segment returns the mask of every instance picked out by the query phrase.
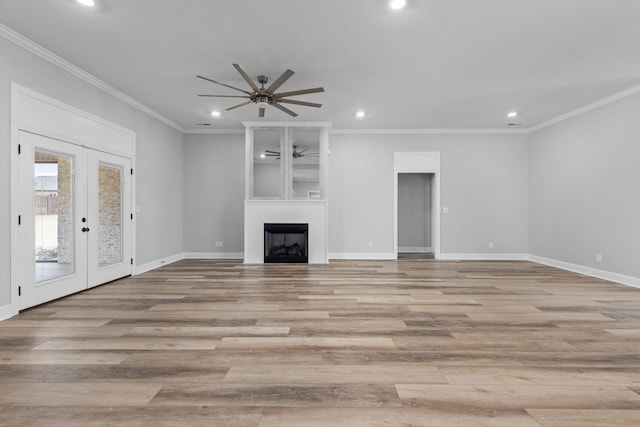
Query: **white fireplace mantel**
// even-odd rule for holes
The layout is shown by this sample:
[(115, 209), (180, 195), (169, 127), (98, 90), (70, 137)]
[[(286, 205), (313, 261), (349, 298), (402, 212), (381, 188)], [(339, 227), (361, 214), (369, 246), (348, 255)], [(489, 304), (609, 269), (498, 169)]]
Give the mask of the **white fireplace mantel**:
[(264, 223), (299, 223), (308, 224), (308, 263), (313, 264), (323, 264), (328, 262), (327, 221), (327, 203), (323, 200), (246, 200), (245, 207), (244, 263), (258, 264), (264, 262)]

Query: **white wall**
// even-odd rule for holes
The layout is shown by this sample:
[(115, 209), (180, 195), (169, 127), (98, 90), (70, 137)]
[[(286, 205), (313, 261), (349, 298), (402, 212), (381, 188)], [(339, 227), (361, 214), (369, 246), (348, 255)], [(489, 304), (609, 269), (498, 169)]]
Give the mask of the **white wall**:
[(136, 264), (141, 264), (182, 252), (182, 195), (183, 184), (182, 141), (183, 137), (181, 133), (20, 47), (0, 36), (0, 100), (0, 186), (0, 307), (10, 303), (10, 194), (11, 190), (10, 173), (11, 143), (10, 126), (10, 98), (12, 81), (134, 131), (137, 138), (137, 161), (136, 184), (137, 202), (142, 212), (137, 219), (137, 241)]
[[(441, 206), (449, 208), (449, 213), (441, 215), (441, 253), (446, 254), (527, 254), (527, 238), (527, 140), (524, 134), (471, 135), (467, 134), (387, 135), (369, 135), (333, 134), (330, 140), (331, 154), (329, 161), (329, 253), (393, 253), (394, 151), (441, 151)], [(493, 249), (487, 248), (490, 240), (496, 243)], [(368, 247), (368, 241), (373, 241), (373, 248)]]
[[(244, 134), (232, 135), (210, 135), (186, 134), (185, 138), (184, 151), (184, 170), (185, 174), (183, 203), (185, 207), (184, 220), (184, 253), (242, 253), (244, 244), (244, 200), (245, 192), (244, 181), (245, 177), (244, 162), (245, 138)], [(224, 247), (215, 247), (215, 241), (223, 241)]]
[[(533, 133), (530, 137), (529, 164), (529, 186), (530, 202), (529, 217), (530, 253), (536, 256), (640, 278), (640, 95), (636, 94)], [(596, 253), (602, 254), (602, 262), (596, 262)]]

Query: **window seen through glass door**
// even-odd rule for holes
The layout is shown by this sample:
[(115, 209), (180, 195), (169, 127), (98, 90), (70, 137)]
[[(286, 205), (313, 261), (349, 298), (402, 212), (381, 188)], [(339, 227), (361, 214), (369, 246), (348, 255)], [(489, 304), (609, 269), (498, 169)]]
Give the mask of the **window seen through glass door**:
[(35, 282), (41, 282), (72, 274), (74, 270), (74, 243), (73, 214), (74, 194), (72, 173), (73, 163), (73, 158), (65, 155), (35, 150), (34, 165), (34, 211), (35, 233)]

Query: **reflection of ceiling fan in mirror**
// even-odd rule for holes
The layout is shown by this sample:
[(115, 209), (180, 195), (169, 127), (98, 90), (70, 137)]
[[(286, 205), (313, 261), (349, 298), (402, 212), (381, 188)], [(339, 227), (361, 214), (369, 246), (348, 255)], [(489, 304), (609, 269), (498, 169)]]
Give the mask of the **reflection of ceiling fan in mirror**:
[(257, 79), (261, 87), (258, 87), (244, 70), (237, 63), (233, 65), (250, 87), (251, 91), (240, 89), (199, 75), (195, 77), (244, 93), (244, 95), (198, 95), (204, 97), (216, 97), (245, 98), (249, 101), (227, 108), (226, 112), (239, 107), (253, 103), (259, 106), (259, 117), (264, 117), (265, 111), (265, 107), (272, 106), (294, 117), (299, 115), (280, 104), (285, 103), (311, 107), (320, 108), (322, 104), (287, 99), (288, 97), (312, 93), (325, 92), (322, 87), (275, 93), (275, 91), (287, 81), (294, 73), (292, 70), (288, 69), (269, 86), (265, 89), (265, 85), (268, 81), (268, 77), (261, 75)]
[[(299, 150), (297, 146), (293, 145), (292, 157), (294, 160), (303, 158), (311, 160), (315, 160), (319, 159), (319, 152), (308, 152), (310, 148), (306, 148)], [(265, 150), (263, 155), (260, 157), (272, 157), (277, 159), (281, 159), (281, 154), (279, 151)]]

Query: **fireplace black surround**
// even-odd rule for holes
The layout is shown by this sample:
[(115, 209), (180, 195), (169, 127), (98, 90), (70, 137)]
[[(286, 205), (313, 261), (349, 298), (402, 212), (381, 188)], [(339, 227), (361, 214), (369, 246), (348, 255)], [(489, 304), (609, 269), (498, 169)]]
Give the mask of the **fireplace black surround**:
[(308, 263), (308, 224), (284, 223), (264, 223), (264, 263)]

